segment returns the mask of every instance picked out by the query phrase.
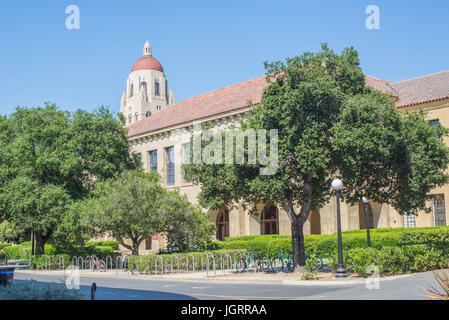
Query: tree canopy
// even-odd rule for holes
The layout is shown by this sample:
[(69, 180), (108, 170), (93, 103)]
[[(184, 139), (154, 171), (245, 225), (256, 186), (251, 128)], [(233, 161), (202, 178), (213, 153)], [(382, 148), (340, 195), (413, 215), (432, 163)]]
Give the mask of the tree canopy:
[[(293, 258), (295, 266), (305, 265), (303, 226), (312, 210), (319, 210), (332, 197), (331, 180), (338, 177), (344, 181), (343, 199), (349, 203), (357, 203), (363, 195), (381, 203), (389, 203), (401, 213), (409, 213), (424, 208), (426, 196), (434, 188), (447, 182), (447, 175), (444, 171), (449, 163), (448, 149), (440, 138), (448, 134), (441, 126), (431, 127), (422, 112), (400, 116), (394, 105), (394, 97), (375, 90), (365, 85), (365, 76), (361, 69), (357, 51), (352, 48), (345, 48), (339, 55), (323, 44), (322, 50), (316, 53), (307, 52), (282, 62), (266, 63), (268, 85), (264, 91), (261, 101), (248, 112), (247, 120), (239, 124), (242, 129), (277, 129), (279, 167), (274, 174), (260, 175), (260, 159), (255, 163), (232, 164), (203, 162), (190, 165), (184, 169), (194, 183), (203, 185), (199, 200), (201, 205), (215, 209), (228, 208), (240, 203), (255, 210), (257, 203), (272, 203), (284, 209), (290, 219), (292, 228)], [(248, 142), (245, 146), (247, 158), (250, 152)]]
[[(92, 226), (92, 232), (97, 235), (108, 234), (117, 239), (122, 246), (132, 251), (134, 255), (139, 255), (139, 247), (142, 242), (156, 234), (167, 234), (170, 243), (185, 250), (187, 235), (190, 234), (194, 242), (210, 240), (211, 236), (210, 218), (197, 207), (190, 203), (185, 196), (181, 196), (177, 190), (170, 191), (165, 189), (160, 182), (161, 178), (157, 173), (153, 172), (146, 173), (141, 170), (129, 170), (120, 174), (118, 178), (113, 178), (98, 184), (92, 192), (90, 197), (84, 204), (85, 224)], [(127, 243), (126, 239), (131, 239), (131, 244)]]
[(69, 207), (75, 202), (86, 197), (95, 183), (114, 176), (127, 168), (133, 168), (137, 165), (130, 155), (127, 132), (123, 125), (123, 120), (116, 117), (107, 109), (102, 107), (92, 113), (79, 110), (72, 114), (58, 109), (55, 105), (46, 104), (44, 108), (18, 108), (9, 117), (0, 117), (0, 215), (24, 230), (34, 231), (36, 235), (36, 253), (43, 253), (44, 245), (61, 225)]

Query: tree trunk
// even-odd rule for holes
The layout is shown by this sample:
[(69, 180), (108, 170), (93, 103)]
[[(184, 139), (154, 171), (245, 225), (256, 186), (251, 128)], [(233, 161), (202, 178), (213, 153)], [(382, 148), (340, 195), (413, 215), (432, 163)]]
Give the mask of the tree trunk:
[(294, 271), (305, 266), (305, 249), (303, 227), (308, 218), (311, 209), (312, 201), (312, 194), (313, 188), (312, 173), (308, 174), (304, 174), (303, 179), (304, 183), (303, 200), (302, 206), (299, 214), (296, 214), (294, 208), (293, 193), (290, 189), (284, 190), (284, 207), (291, 222), (292, 237), (293, 265)]
[(303, 224), (298, 216), (294, 221), (291, 222), (292, 237), (293, 263), (294, 271), (299, 267), (304, 267), (305, 263), (305, 246), (304, 241)]
[(36, 244), (35, 253), (36, 255), (40, 255), (44, 254), (45, 248), (45, 244), (47, 240), (47, 237), (43, 236), (43, 232), (41, 231), (37, 231), (35, 232)]
[(132, 241), (132, 255), (139, 255), (139, 249), (140, 241), (137, 241), (139, 240), (133, 238)]

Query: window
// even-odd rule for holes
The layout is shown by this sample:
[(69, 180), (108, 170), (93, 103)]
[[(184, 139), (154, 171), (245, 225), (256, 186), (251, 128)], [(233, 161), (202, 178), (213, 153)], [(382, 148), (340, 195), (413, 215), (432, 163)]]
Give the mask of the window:
[(133, 95), (134, 88), (132, 82), (130, 85), (130, 92), (129, 96), (132, 97)]
[(435, 120), (433, 120), (429, 121), (430, 126), (435, 126), (439, 124), (439, 120), (437, 119)]
[(434, 226), (446, 226), (446, 218), (445, 207), (444, 194), (438, 194), (440, 195), (435, 195), (432, 200), (432, 209), (434, 224)]
[(152, 246), (152, 240), (150, 239), (145, 239), (145, 250), (151, 250)]
[(147, 86), (147, 84), (144, 80), (142, 83), (141, 81), (141, 89), (143, 86), (144, 98), (145, 96), (145, 101), (148, 102)]
[(135, 121), (138, 121), (138, 114), (136, 111), (135, 116)]
[(129, 114), (129, 122), (127, 123), (131, 124), (132, 122), (132, 116), (133, 115)]
[[(191, 163), (190, 142), (182, 145), (183, 149), (183, 165), (190, 165)], [(192, 180), (188, 177), (184, 176), (184, 182), (188, 183), (189, 182)]]
[(272, 206), (268, 207), (264, 207), (264, 208), (261, 214), (261, 222), (260, 220), (261, 228), (261, 234), (279, 234), (278, 227), (278, 210), (276, 206)]
[[(438, 125), (439, 123), (439, 119), (437, 119), (429, 121), (430, 126), (433, 127)], [(440, 139), (440, 137), (437, 133), (435, 136)]]
[(159, 96), (160, 94), (160, 86), (158, 81), (156, 79), (155, 84), (155, 96)]
[(158, 171), (157, 160), (157, 150), (154, 150), (149, 152), (150, 166), (150, 171), (156, 172)]
[(174, 157), (174, 148), (173, 146), (165, 149), (166, 155), (166, 184), (169, 185), (174, 185), (175, 183), (175, 176)]
[(408, 215), (404, 215), (404, 227), (416, 227), (415, 215), (414, 214), (410, 214)]
[(150, 115), (153, 114), (149, 111), (146, 112), (146, 117), (152, 116)]
[(217, 220), (217, 240), (224, 241), (225, 237), (229, 237), (229, 213), (226, 209), (225, 211), (221, 211), (218, 213)]
[(161, 110), (161, 106), (158, 105), (157, 108), (157, 110)]

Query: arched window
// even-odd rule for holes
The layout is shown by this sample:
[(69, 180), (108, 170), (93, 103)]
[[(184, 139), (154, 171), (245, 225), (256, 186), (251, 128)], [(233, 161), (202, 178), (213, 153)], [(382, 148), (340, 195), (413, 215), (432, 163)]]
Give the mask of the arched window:
[(134, 92), (132, 91), (134, 91), (134, 87), (132, 83), (131, 82), (129, 92), (129, 96), (132, 97)]
[(135, 121), (138, 121), (138, 114), (136, 111), (135, 116)]
[(146, 112), (146, 117), (152, 116), (150, 115), (153, 114), (149, 111)]
[(148, 93), (147, 88), (147, 83), (144, 81), (141, 82), (141, 87), (143, 87), (145, 99), (146, 102), (148, 102), (148, 96), (147, 91)]
[(225, 237), (229, 237), (229, 213), (226, 209), (225, 211), (221, 211), (218, 213), (217, 220), (217, 240), (224, 241)]
[(158, 105), (157, 108), (157, 110), (161, 110), (161, 106)]
[(263, 208), (260, 219), (261, 230), (261, 234), (279, 234), (279, 217), (278, 210), (276, 206), (272, 206)]
[(160, 94), (160, 86), (158, 81), (156, 79), (155, 84), (155, 96), (159, 96)]
[(132, 122), (132, 116), (130, 113), (129, 115), (128, 119), (129, 117), (129, 122), (127, 123), (131, 124)]

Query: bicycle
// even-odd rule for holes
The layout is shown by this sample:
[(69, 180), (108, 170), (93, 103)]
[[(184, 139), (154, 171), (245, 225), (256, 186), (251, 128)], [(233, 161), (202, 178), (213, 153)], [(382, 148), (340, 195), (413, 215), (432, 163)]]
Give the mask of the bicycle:
[(106, 265), (104, 261), (92, 256), (90, 259), (90, 271), (93, 272), (97, 270), (103, 272), (107, 271), (106, 270)]
[[(318, 270), (322, 269), (324, 265), (323, 260), (318, 254), (315, 254), (314, 258), (315, 260), (315, 264)], [(310, 252), (307, 250), (305, 250), (305, 260), (307, 261), (311, 256)]]
[(263, 253), (256, 249), (252, 250), (250, 250), (248, 255), (246, 257), (242, 257), (236, 264), (236, 269), (238, 273), (243, 273), (247, 269), (253, 268), (257, 272), (266, 270), (266, 266), (268, 266), (267, 260)]
[[(291, 250), (287, 256), (282, 249), (279, 249), (277, 254), (271, 261), (270, 267), (272, 271), (272, 272), (276, 272), (277, 268), (280, 267), (280, 270), (284, 272), (286, 271), (291, 272), (293, 271), (293, 263), (292, 252)], [(318, 270), (320, 270), (324, 265), (322, 258), (318, 255), (316, 254), (314, 258), (315, 260), (316, 258), (315, 264)], [(311, 253), (307, 250), (305, 250), (305, 259), (306, 261), (311, 258)]]
[(270, 268), (272, 272), (276, 273), (277, 268), (280, 267), (280, 270), (284, 272), (285, 270), (289, 272), (293, 272), (293, 266), (292, 251), (289, 252), (289, 254), (285, 254), (283, 249), (278, 249), (278, 253), (271, 260), (270, 264)]

